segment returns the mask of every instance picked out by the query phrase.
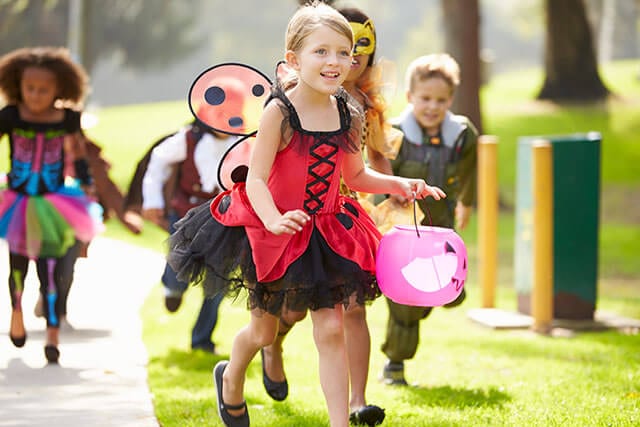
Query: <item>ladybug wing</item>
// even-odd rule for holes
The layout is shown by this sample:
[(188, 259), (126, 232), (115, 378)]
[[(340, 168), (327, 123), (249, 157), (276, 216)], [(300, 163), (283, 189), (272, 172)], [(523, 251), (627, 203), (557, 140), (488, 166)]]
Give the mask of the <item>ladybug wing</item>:
[(270, 93), (271, 82), (269, 78), (258, 70), (248, 65), (237, 63), (223, 63), (212, 66), (201, 73), (192, 84), (188, 96), (189, 108), (196, 119), (215, 131), (233, 135), (246, 136), (256, 132), (263, 107)]
[(192, 84), (188, 96), (189, 108), (196, 119), (211, 130), (232, 135), (241, 136), (224, 154), (219, 164), (218, 173), (218, 183), (223, 190), (230, 188), (234, 183), (245, 181), (251, 145), (256, 133), (263, 108), (270, 94), (271, 81), (266, 75), (249, 65), (237, 63), (221, 63), (208, 68), (199, 75)]
[(233, 184), (246, 181), (251, 150), (253, 144), (255, 132), (237, 140), (232, 146), (227, 149), (220, 161), (217, 173), (218, 181), (219, 186), (224, 190), (231, 188)]

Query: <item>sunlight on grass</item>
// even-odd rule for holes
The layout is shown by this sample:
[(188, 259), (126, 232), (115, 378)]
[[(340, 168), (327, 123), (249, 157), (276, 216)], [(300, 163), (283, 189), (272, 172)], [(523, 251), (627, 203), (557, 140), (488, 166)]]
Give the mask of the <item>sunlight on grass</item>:
[[(524, 331), (493, 331), (471, 322), (464, 316), (467, 309), (478, 306), (478, 290), (472, 282), (469, 287), (469, 300), (456, 309), (436, 309), (428, 319), (422, 322), (421, 343), (415, 358), (406, 363), (407, 380), (416, 384), (409, 388), (386, 387), (376, 380), (385, 361), (379, 349), (387, 316), (384, 301), (378, 300), (367, 310), (372, 337), (372, 349), (368, 400), (387, 408), (385, 425), (396, 426), (484, 426), (546, 426), (550, 425), (595, 426), (602, 425), (631, 426), (640, 421), (638, 405), (640, 358), (638, 337), (629, 337), (616, 332), (582, 333), (573, 338), (549, 338)], [(228, 357), (232, 338), (238, 326), (246, 323), (248, 315), (241, 302), (225, 301), (221, 307), (221, 320), (214, 334), (220, 356), (210, 356), (201, 352), (191, 353), (188, 348), (188, 336), (201, 296), (200, 289), (189, 290), (184, 307), (173, 316), (164, 311), (159, 285), (150, 296), (142, 311), (145, 322), (144, 337), (150, 352), (149, 379), (154, 395), (156, 411), (163, 426), (219, 426), (210, 371), (218, 359)], [(309, 426), (326, 425), (327, 421), (317, 373), (317, 358), (311, 335), (311, 322), (306, 319), (292, 330), (285, 343), (286, 367), (291, 389), (290, 397), (283, 403), (271, 401), (262, 387), (260, 360), (257, 356), (249, 367), (246, 394), (254, 426)], [(497, 293), (506, 300), (513, 299), (513, 290), (500, 288)]]

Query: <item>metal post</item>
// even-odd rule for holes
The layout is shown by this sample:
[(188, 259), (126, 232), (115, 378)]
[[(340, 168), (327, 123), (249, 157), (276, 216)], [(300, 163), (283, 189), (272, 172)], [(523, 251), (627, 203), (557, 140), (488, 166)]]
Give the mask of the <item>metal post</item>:
[(552, 174), (553, 162), (552, 144), (546, 140), (537, 140), (532, 143), (533, 157), (533, 201), (534, 207), (533, 224), (533, 282), (531, 302), (531, 310), (533, 318), (532, 328), (535, 332), (547, 334), (551, 331), (553, 316), (553, 180)]
[(67, 35), (67, 46), (74, 60), (82, 65), (85, 58), (83, 58), (84, 46), (83, 22), (84, 16), (84, 0), (69, 0), (68, 30)]
[(497, 137), (490, 135), (481, 135), (478, 139), (478, 242), (479, 276), (482, 293), (482, 308), (491, 308), (495, 307), (495, 297), (497, 261), (497, 237), (498, 203), (497, 162)]

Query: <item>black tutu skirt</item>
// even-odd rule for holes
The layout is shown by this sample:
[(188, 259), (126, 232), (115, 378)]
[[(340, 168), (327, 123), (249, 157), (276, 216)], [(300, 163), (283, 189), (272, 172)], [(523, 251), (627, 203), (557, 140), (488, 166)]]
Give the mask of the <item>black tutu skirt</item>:
[(295, 311), (316, 310), (322, 308), (331, 308), (340, 303), (348, 305), (353, 295), (356, 303), (362, 305), (381, 295), (373, 272), (364, 271), (359, 265), (335, 253), (329, 246), (318, 230), (313, 230), (309, 245), (302, 255), (290, 264), (282, 277), (272, 282), (258, 282), (250, 244), (244, 226), (232, 227), (223, 225), (212, 216), (208, 202), (189, 211), (175, 226), (176, 231), (169, 237), (168, 263), (176, 272), (179, 279), (192, 284), (202, 285), (208, 297), (221, 292), (236, 298), (245, 288), (248, 292), (247, 305), (249, 309), (259, 309), (278, 316), (283, 309)]

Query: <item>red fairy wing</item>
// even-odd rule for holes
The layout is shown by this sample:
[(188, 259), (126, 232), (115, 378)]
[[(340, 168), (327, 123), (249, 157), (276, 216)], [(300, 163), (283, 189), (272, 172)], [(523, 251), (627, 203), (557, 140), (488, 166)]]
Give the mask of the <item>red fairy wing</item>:
[(236, 63), (224, 63), (210, 67), (199, 75), (191, 86), (188, 97), (189, 106), (194, 116), (201, 122), (214, 130), (228, 134), (245, 136), (257, 131), (259, 120), (265, 103), (270, 93), (271, 82), (268, 77), (256, 69), (247, 65)]
[(255, 133), (239, 139), (232, 147), (226, 151), (220, 162), (218, 170), (218, 183), (223, 190), (231, 189), (233, 184), (246, 181), (246, 175), (248, 171), (249, 160), (255, 137)]

